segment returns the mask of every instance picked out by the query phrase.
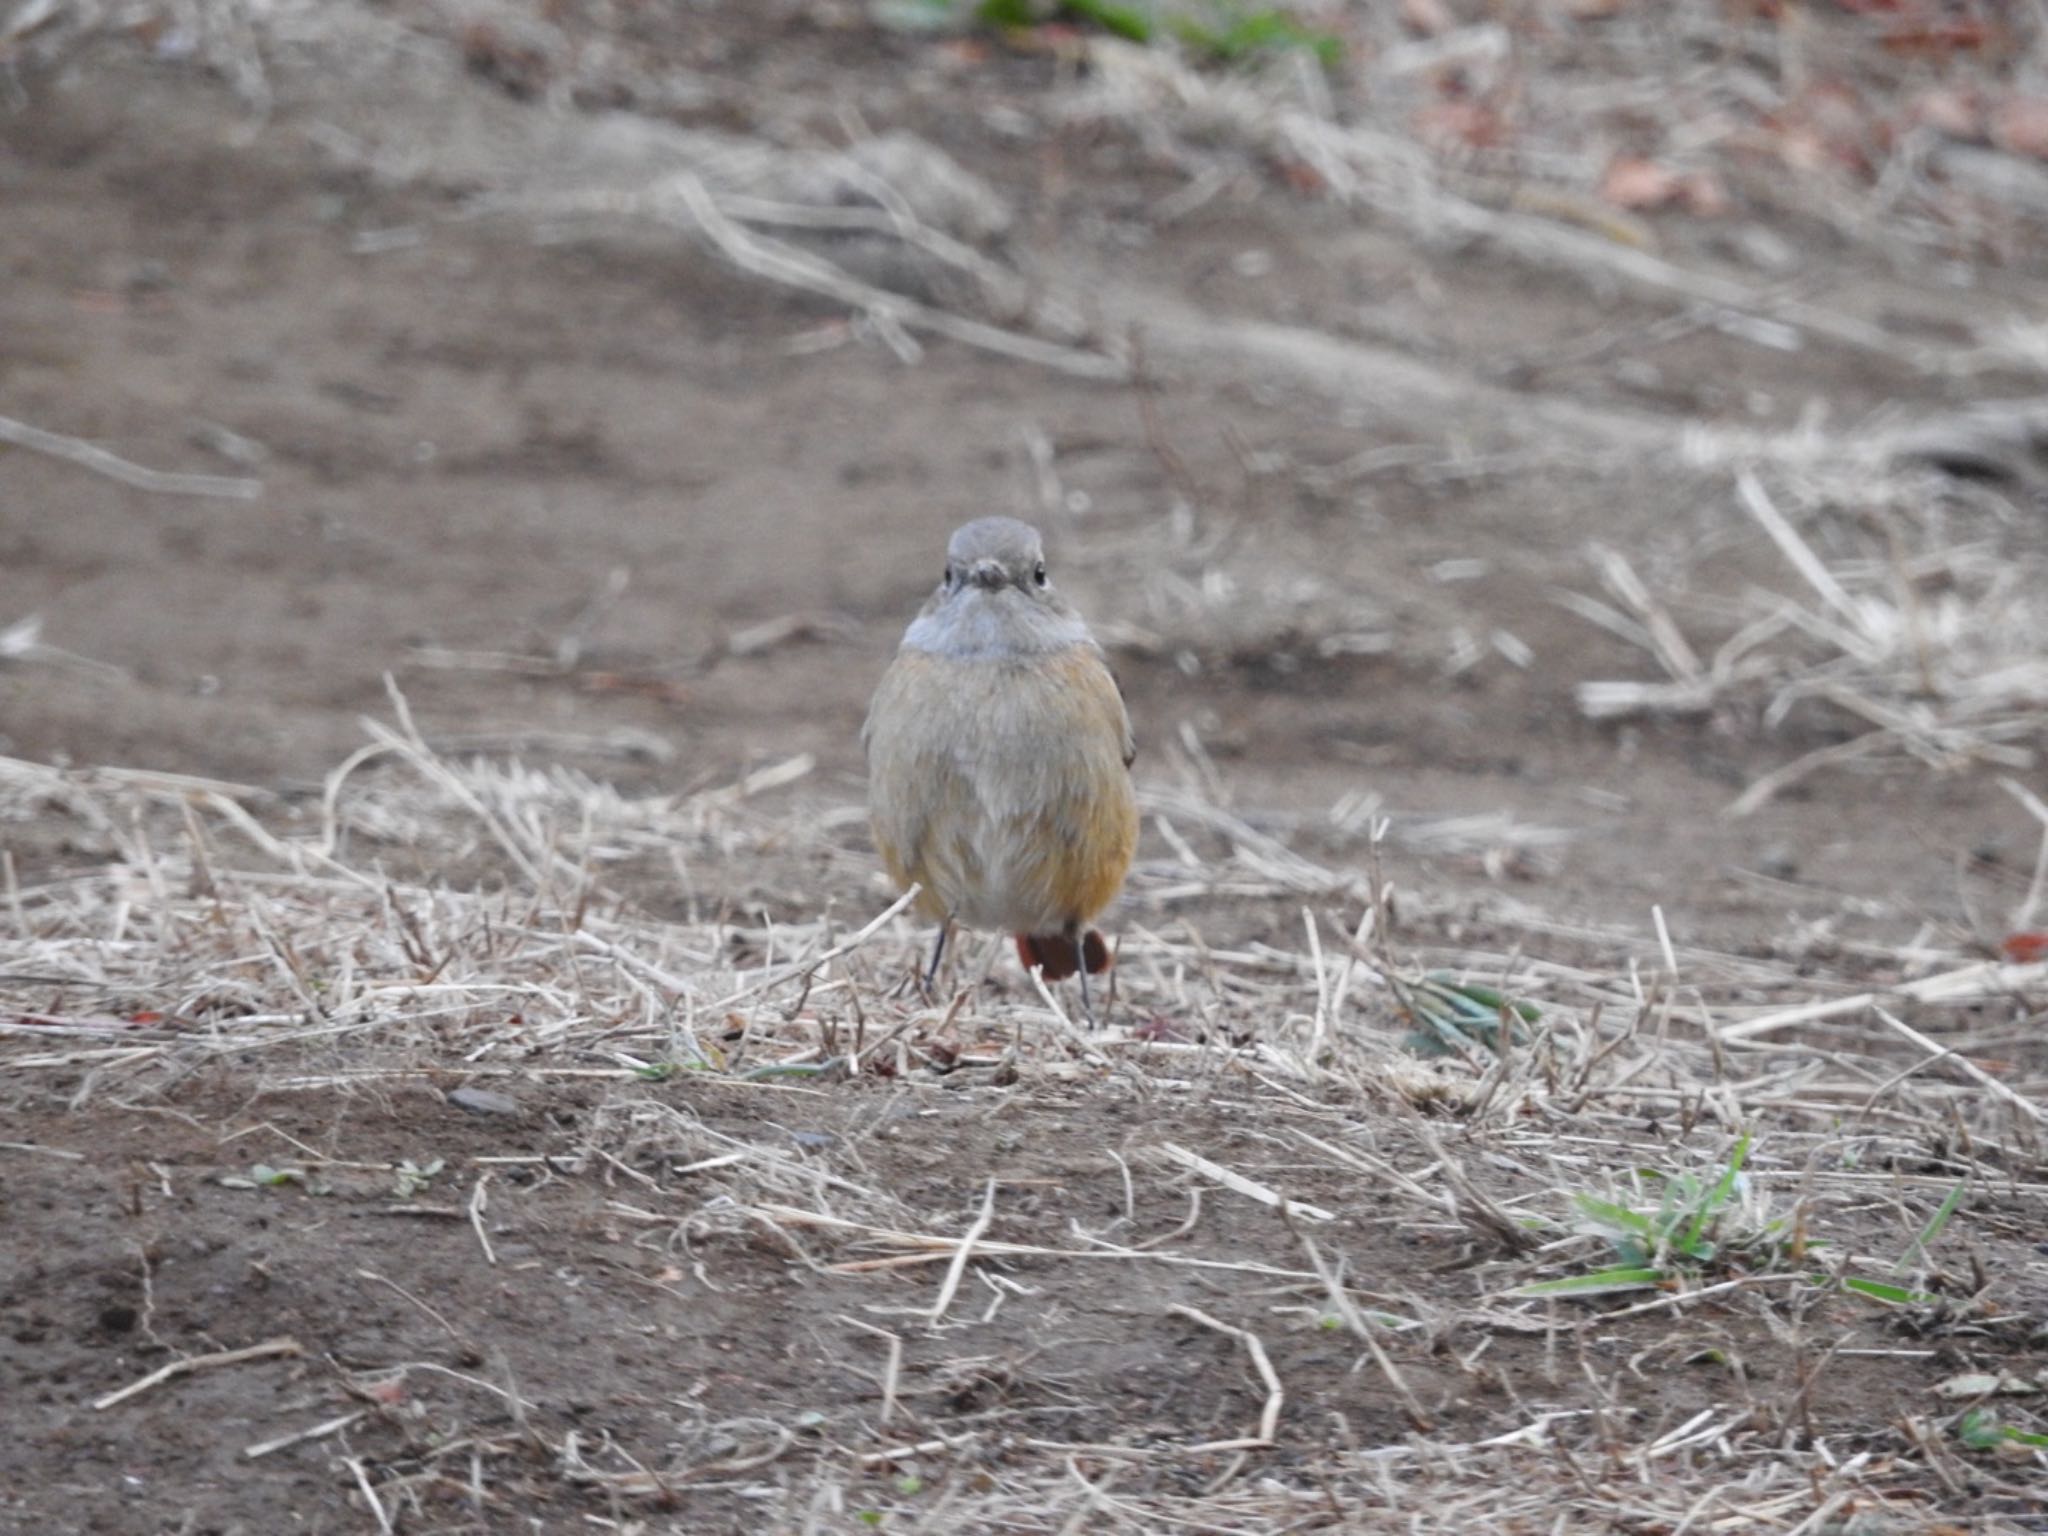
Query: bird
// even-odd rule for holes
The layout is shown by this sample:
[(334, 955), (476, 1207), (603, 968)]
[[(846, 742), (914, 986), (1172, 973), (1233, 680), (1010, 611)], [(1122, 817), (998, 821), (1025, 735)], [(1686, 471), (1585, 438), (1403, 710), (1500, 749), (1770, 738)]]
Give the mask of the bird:
[(880, 858), (900, 891), (917, 885), (916, 908), (940, 926), (923, 982), (929, 995), (953, 925), (1014, 935), (1020, 961), (1052, 983), (1079, 974), (1083, 1013), (1094, 1023), (1088, 978), (1109, 968), (1112, 958), (1100, 932), (1088, 926), (1116, 898), (1130, 869), (1140, 830), (1132, 774), (1136, 743), (1120, 687), (1083, 618), (1051, 583), (1038, 530), (1016, 518), (990, 515), (962, 524), (949, 539), (942, 579), (909, 626), (871, 701), (861, 735), (868, 766), (870, 823)]

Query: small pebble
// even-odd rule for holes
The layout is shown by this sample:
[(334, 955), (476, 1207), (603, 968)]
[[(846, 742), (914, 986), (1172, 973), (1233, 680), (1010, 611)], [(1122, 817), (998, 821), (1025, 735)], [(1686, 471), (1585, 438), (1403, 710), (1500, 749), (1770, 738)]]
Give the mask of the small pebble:
[(480, 1115), (515, 1116), (522, 1112), (520, 1103), (511, 1096), (485, 1089), (465, 1087), (450, 1091), (446, 1097), (450, 1104), (469, 1113)]
[(1789, 881), (1796, 878), (1801, 870), (1799, 860), (1789, 846), (1782, 844), (1771, 844), (1758, 855), (1757, 870), (1770, 878)]

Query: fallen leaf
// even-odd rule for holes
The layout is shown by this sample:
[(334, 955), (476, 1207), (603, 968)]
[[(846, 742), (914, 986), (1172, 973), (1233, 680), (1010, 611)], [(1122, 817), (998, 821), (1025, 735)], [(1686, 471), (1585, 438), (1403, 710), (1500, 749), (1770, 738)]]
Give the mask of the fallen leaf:
[(1434, 37), (1450, 30), (1456, 25), (1456, 20), (1443, 0), (1401, 0), (1400, 19), (1403, 26), (1420, 35)]
[(1700, 217), (1707, 218), (1719, 217), (1727, 212), (1731, 205), (1725, 186), (1717, 175), (1710, 171), (1696, 171), (1687, 174), (1681, 199), (1687, 210)]
[(1286, 157), (1276, 162), (1276, 170), (1282, 182), (1295, 192), (1310, 196), (1320, 196), (1329, 190), (1327, 179), (1317, 170), (1305, 161)]
[(1957, 52), (1982, 52), (1990, 47), (1994, 39), (1994, 30), (1981, 22), (1969, 20), (1935, 23), (1905, 23), (1885, 33), (1880, 39), (1881, 47), (1895, 55), (1944, 57)]
[(983, 38), (963, 37), (943, 41), (935, 45), (933, 52), (941, 63), (951, 68), (968, 69), (980, 67), (988, 61), (991, 53), (990, 47)]
[(1867, 177), (1872, 168), (1873, 147), (1879, 135), (1857, 94), (1842, 81), (1819, 81), (1764, 120), (1764, 127), (1774, 135), (1776, 152), (1786, 165), (1798, 170), (1846, 169)]
[(666, 679), (606, 671), (575, 673), (575, 685), (583, 691), (595, 693), (637, 694), (663, 702), (680, 703), (689, 701), (690, 691), (686, 684)]
[(1623, 155), (1613, 159), (1601, 181), (1600, 196), (1615, 207), (1631, 210), (1654, 209), (1677, 206), (1702, 217), (1714, 217), (1726, 211), (1729, 198), (1718, 178), (1707, 172), (1678, 172), (1644, 157)]
[(1600, 183), (1600, 194), (1604, 200), (1618, 207), (1633, 209), (1663, 207), (1675, 197), (1680, 180), (1678, 174), (1655, 162), (1639, 156), (1619, 155), (1611, 161)]
[(1947, 136), (1963, 140), (1977, 140), (1985, 133), (1985, 106), (1981, 96), (1975, 89), (1940, 87), (1920, 92), (1907, 106), (1907, 120), (1913, 124), (1930, 127)]
[(1992, 108), (1989, 119), (1989, 133), (1992, 143), (2009, 152), (2048, 160), (2048, 97), (2012, 96)]
[(1503, 116), (1489, 104), (1471, 100), (1451, 100), (1435, 103), (1418, 111), (1412, 124), (1419, 139), (1437, 148), (1497, 148), (1508, 137)]

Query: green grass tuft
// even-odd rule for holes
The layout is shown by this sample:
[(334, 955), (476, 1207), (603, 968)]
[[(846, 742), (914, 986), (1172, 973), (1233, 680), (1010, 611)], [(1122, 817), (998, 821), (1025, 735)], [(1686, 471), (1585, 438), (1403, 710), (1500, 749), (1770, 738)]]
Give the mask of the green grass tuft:
[(1279, 5), (1248, 4), (1243, 0), (1214, 0), (1170, 7), (1153, 0), (878, 0), (872, 13), (884, 24), (907, 30), (942, 30), (975, 25), (1023, 32), (1053, 22), (1089, 27), (1145, 46), (1170, 38), (1199, 60), (1229, 66), (1295, 50), (1310, 53), (1327, 67), (1340, 63), (1344, 49), (1340, 37), (1307, 26)]

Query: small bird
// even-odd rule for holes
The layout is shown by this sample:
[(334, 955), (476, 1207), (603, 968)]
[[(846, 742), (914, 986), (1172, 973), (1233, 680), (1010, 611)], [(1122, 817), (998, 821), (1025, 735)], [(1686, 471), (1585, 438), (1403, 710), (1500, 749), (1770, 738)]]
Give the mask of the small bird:
[(1100, 934), (1086, 926), (1114, 900), (1131, 866), (1140, 827), (1130, 770), (1136, 747), (1118, 684), (1083, 620), (1050, 582), (1038, 531), (1013, 517), (986, 517), (967, 523), (951, 535), (942, 581), (909, 627), (873, 698), (861, 735), (869, 766), (870, 824), (884, 864), (899, 888), (919, 885), (918, 908), (941, 924), (924, 982), (931, 987), (953, 923), (1015, 935), (1020, 960), (1052, 982), (1080, 974), (1083, 1011), (1094, 1020), (1087, 976), (1107, 969), (1111, 956)]

